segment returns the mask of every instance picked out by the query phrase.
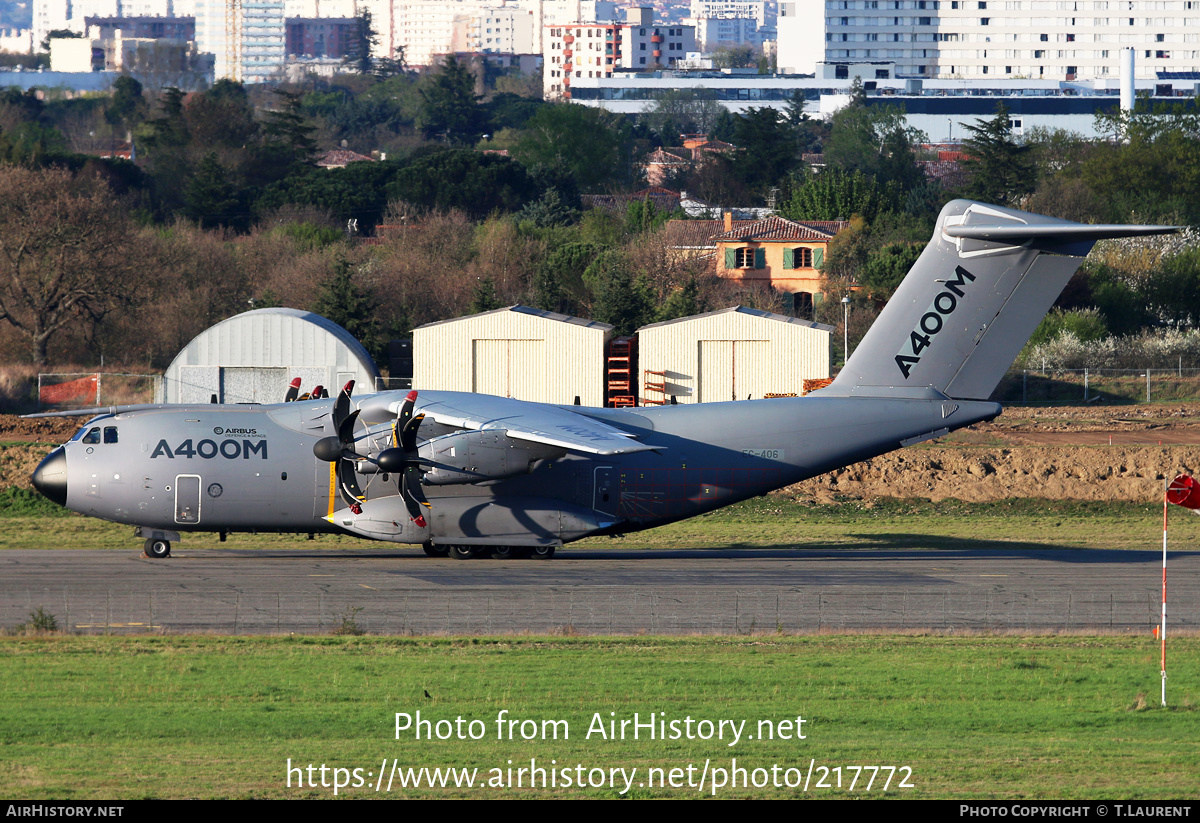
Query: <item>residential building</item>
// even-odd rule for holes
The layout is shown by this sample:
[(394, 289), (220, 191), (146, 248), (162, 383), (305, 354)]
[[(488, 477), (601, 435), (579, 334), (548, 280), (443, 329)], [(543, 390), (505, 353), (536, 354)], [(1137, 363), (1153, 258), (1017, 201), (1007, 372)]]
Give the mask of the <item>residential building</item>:
[(582, 24), (570, 26), (550, 26), (546, 28), (544, 59), (544, 94), (547, 99), (570, 99), (572, 83), (579, 78), (610, 78), (620, 69), (639, 71), (671, 66), (695, 50), (695, 28), (691, 26), (673, 26), (655, 25), (652, 8), (627, 9), (627, 22)]
[(120, 29), (111, 30), (105, 35), (101, 26), (92, 26), (84, 38), (56, 38), (50, 41), (51, 70), (66, 72), (124, 72), (156, 87), (171, 85), (189, 89), (211, 74), (211, 56), (198, 53), (195, 42), (184, 39), (129, 37)]
[(776, 24), (776, 50), (778, 71), (783, 74), (815, 74), (817, 65), (825, 59), (825, 27), (823, 18), (817, 15), (822, 9), (823, 3), (806, 0), (783, 0), (780, 4)]
[(246, 83), (264, 83), (280, 76), (284, 68), (285, 42), (284, 0), (196, 0), (197, 42), (200, 49), (215, 55), (215, 79), (229, 79)]
[(87, 31), (86, 17), (116, 18), (130, 18), (153, 17), (165, 18), (193, 16), (195, 12), (195, 0), (34, 0), (32, 12), (33, 46), (37, 50), (52, 30), (69, 30), (82, 35)]
[[(807, 71), (806, 66), (817, 61), (811, 34), (820, 30), (824, 39), (822, 60), (833, 62), (894, 61), (901, 76), (932, 78), (1026, 78), (1064, 80), (1117, 77), (1121, 48), (1135, 48), (1138, 78), (1148, 79), (1167, 72), (1195, 71), (1200, 63), (1200, 0), (827, 0), (823, 3), (781, 3), (780, 65)], [(804, 42), (803, 48), (787, 41), (799, 34)]]
[(118, 30), (124, 38), (145, 39), (168, 39), (186, 41), (195, 40), (196, 23), (194, 16), (174, 17), (152, 16), (125, 16), (111, 17), (89, 16), (84, 19), (85, 31), (99, 30), (99, 38), (112, 38)]
[(725, 211), (721, 220), (670, 220), (665, 229), (666, 242), (681, 257), (711, 258), (714, 271), (720, 277), (776, 289), (786, 295), (792, 295), (796, 316), (807, 316), (822, 296), (821, 268), (831, 239), (848, 224), (844, 220), (794, 221), (771, 215), (752, 220), (737, 220), (731, 211)]
[(360, 23), (356, 17), (344, 18), (318, 17), (314, 18), (287, 18), (285, 22), (286, 31), (285, 52), (288, 56), (325, 57), (339, 59), (358, 57)]
[[(514, 7), (485, 7), (476, 12), (456, 15), (454, 20), (453, 33), (454, 51), (487, 54), (534, 54), (536, 43), (536, 16), (533, 10)], [(535, 52), (540, 53), (540, 47)]]
[(747, 17), (707, 17), (705, 18), (689, 18), (689, 23), (695, 27), (697, 43), (702, 52), (712, 52), (724, 47), (747, 45), (761, 49), (765, 40), (774, 39), (775, 35), (774, 30), (760, 27), (755, 19)]
[(691, 0), (689, 17), (694, 20), (707, 18), (722, 19), (748, 18), (753, 20), (756, 28), (768, 27), (774, 23), (769, 18), (768, 4), (763, 0)]
[(837, 220), (800, 222), (772, 216), (736, 228), (727, 214), (724, 232), (713, 236), (715, 269), (718, 276), (771, 287), (782, 292), (796, 295), (797, 315), (806, 315), (822, 294), (821, 268), (831, 240), (848, 223)]
[(32, 29), (0, 29), (0, 52), (20, 54), (33, 54), (33, 42)]

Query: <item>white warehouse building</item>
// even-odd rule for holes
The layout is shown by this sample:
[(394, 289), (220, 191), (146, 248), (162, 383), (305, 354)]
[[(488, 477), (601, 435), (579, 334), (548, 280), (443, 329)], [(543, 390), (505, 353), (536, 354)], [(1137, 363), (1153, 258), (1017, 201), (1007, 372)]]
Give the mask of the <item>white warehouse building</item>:
[(219, 403), (281, 403), (293, 378), (301, 378), (301, 393), (310, 392), (320, 384), (333, 396), (348, 380), (356, 380), (356, 393), (373, 391), (379, 373), (371, 357), (357, 340), (335, 322), (311, 312), (287, 308), (270, 308), (246, 312), (224, 320), (198, 335), (178, 354), (165, 372), (165, 403), (208, 403), (215, 394)]
[(829, 378), (831, 371), (831, 326), (736, 305), (726, 309), (645, 326), (638, 330), (639, 368), (642, 376), (641, 397), (642, 404), (683, 403), (760, 399), (769, 395), (802, 395), (804, 380)]
[(414, 388), (421, 390), (446, 390), (481, 393), (545, 403), (572, 404), (577, 396), (583, 406), (605, 405), (605, 345), (614, 327), (603, 323), (518, 305), (506, 308), (424, 325), (413, 331)]

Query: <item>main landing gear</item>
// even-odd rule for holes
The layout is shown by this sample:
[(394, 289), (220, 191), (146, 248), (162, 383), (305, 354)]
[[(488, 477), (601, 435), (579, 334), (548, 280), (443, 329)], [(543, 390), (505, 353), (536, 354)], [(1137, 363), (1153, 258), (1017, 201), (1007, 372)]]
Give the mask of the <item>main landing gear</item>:
[(502, 560), (527, 558), (540, 559), (549, 559), (554, 556), (556, 547), (551, 545), (528, 547), (515, 546), (439, 545), (425, 544), (424, 552), (431, 557), (449, 557), (460, 560), (485, 557)]

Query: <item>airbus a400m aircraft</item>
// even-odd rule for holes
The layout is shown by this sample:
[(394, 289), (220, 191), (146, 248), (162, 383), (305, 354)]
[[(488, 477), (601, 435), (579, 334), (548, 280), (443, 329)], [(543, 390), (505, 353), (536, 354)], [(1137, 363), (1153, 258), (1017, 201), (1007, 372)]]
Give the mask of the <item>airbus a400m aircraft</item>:
[(931, 241), (833, 384), (805, 397), (623, 409), (547, 405), (484, 395), (439, 391), (385, 392), (354, 396), (349, 385), (334, 397), (267, 405), (153, 405), (102, 409), (74, 438), (42, 460), (32, 479), (40, 493), (76, 512), (137, 526), (148, 556), (165, 557), (184, 531), (346, 532), (370, 539), (422, 546), (430, 554), (551, 557), (558, 546), (591, 535), (633, 532), (686, 518), (994, 417), (1002, 410), (988, 396), (1097, 239), (1166, 233), (1172, 226), (1084, 225), (962, 200), (944, 207)]

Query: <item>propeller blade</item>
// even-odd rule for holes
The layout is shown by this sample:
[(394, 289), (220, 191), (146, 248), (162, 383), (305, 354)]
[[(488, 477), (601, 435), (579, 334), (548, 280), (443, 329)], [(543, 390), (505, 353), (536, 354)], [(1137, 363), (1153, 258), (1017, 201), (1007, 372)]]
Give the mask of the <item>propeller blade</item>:
[(425, 498), (421, 485), (419, 468), (414, 464), (410, 464), (405, 469), (400, 481), (401, 493), (410, 517), (415, 524), (421, 527), (426, 525), (422, 508), (431, 508), (431, 504)]
[(400, 433), (400, 446), (405, 452), (409, 459), (415, 457), (417, 434), (419, 427), (425, 416), (423, 413), (410, 419), (403, 427)]
[(293, 402), (297, 400), (297, 398), (301, 384), (301, 378), (295, 377), (291, 382), (285, 396), (284, 402)]
[(338, 438), (343, 447), (350, 450), (353, 454), (353, 446), (355, 442), (354, 433), (354, 427), (361, 410), (356, 409), (338, 423)]
[(351, 405), (349, 392), (344, 389), (339, 394), (334, 404), (332, 415), (332, 419), (335, 429), (340, 429), (340, 424), (349, 414)]
[(412, 416), (418, 392), (412, 389), (407, 395), (397, 415), (397, 422), (399, 427), (402, 428)]

